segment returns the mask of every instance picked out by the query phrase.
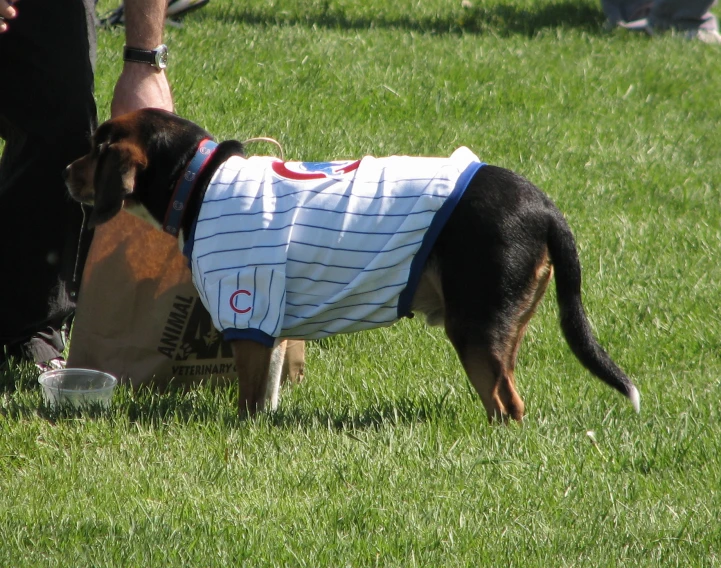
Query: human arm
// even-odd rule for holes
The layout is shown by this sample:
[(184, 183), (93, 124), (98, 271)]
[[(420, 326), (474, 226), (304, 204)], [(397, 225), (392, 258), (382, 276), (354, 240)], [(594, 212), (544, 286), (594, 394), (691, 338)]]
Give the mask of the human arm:
[[(145, 63), (125, 62), (121, 74), (115, 87), (110, 116), (114, 117), (140, 108), (151, 107), (173, 111), (172, 95), (165, 71)], [(125, 0), (124, 5), (125, 17), (126, 45), (131, 47), (150, 50), (155, 48), (162, 43), (167, 5), (167, 0)]]

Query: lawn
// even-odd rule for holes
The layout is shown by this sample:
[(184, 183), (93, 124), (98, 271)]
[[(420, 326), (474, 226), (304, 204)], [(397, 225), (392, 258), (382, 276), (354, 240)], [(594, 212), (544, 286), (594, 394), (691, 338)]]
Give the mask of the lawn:
[[(220, 139), (270, 135), (280, 141), (289, 160), (319, 160), (389, 154), (446, 155), (465, 144), (487, 162), (514, 169), (544, 189), (566, 215), (575, 234), (584, 271), (584, 302), (598, 338), (641, 391), (641, 413), (579, 366), (561, 337), (553, 288), (533, 320), (519, 357), (517, 380), (528, 411), (523, 425), (490, 425), (442, 331), (410, 319), (388, 329), (309, 343), (306, 382), (284, 390), (279, 411), (245, 423), (236, 417), (233, 387), (162, 394), (119, 387), (108, 412), (54, 415), (43, 407), (33, 367), (14, 365), (0, 374), (0, 566), (329, 566), (539, 566), (721, 566), (721, 412), (720, 243), (721, 104), (721, 49), (669, 35), (653, 37), (604, 29), (600, 3), (594, 0), (475, 0), (469, 9), (457, 1), (308, 0), (214, 0), (166, 34), (171, 53), (170, 77), (179, 114), (200, 123)], [(121, 65), (122, 30), (100, 30), (96, 95), (102, 120), (108, 117), (112, 89)]]

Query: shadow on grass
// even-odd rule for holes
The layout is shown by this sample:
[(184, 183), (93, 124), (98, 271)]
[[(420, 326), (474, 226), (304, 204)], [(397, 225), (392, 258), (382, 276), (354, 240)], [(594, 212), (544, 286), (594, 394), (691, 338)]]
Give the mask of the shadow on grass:
[(171, 389), (163, 393), (144, 387), (135, 391), (123, 386), (117, 388), (110, 409), (94, 406), (77, 409), (67, 407), (51, 408), (44, 403), (38, 387), (18, 388), (11, 394), (7, 392), (0, 404), (0, 417), (16, 421), (25, 419), (40, 418), (53, 424), (67, 420), (86, 419), (124, 420), (146, 426), (158, 427), (170, 423), (189, 424), (193, 423), (220, 424), (230, 428), (267, 424), (270, 428), (291, 429), (329, 429), (340, 431), (376, 430), (383, 427), (455, 420), (458, 410), (449, 400), (451, 389), (442, 394), (408, 396), (375, 402), (361, 408), (350, 401), (346, 404), (336, 401), (328, 406), (319, 405), (311, 407), (307, 404), (281, 403), (279, 410), (273, 413), (262, 413), (256, 417), (247, 419), (238, 416), (236, 403), (237, 391), (231, 387), (208, 387)]
[(160, 424), (169, 422), (190, 423), (220, 423), (232, 428), (252, 424), (267, 424), (270, 428), (291, 429), (332, 429), (337, 431), (358, 430), (371, 430), (390, 425), (414, 424), (443, 419), (454, 420), (455, 410), (449, 409), (448, 398), (450, 391), (438, 396), (425, 396), (403, 397), (376, 402), (360, 408), (350, 401), (346, 404), (335, 402), (327, 406), (322, 405), (315, 406), (281, 401), (280, 408), (274, 413), (262, 413), (252, 418), (242, 418), (238, 416), (236, 403), (237, 391), (231, 387), (208, 387), (197, 390), (178, 389), (161, 394), (146, 392), (116, 405), (117, 411), (133, 422), (144, 424)]
[(11, 356), (8, 360), (0, 361), (0, 393), (11, 393), (18, 389), (27, 389), (35, 387), (39, 388), (38, 379), (40, 372), (34, 364), (15, 360)]
[[(220, 423), (231, 428), (254, 422), (267, 423), (270, 427), (287, 429), (330, 428), (338, 431), (374, 429), (389, 425), (412, 424), (440, 420), (454, 420), (458, 410), (451, 398), (457, 402), (457, 397), (450, 397), (452, 390), (437, 394), (419, 393), (409, 396), (377, 401), (361, 407), (351, 401), (326, 401), (314, 406), (308, 403), (281, 399), (280, 409), (273, 413), (261, 413), (257, 418), (245, 419), (239, 417), (237, 411), (237, 391), (233, 380), (226, 384), (217, 382), (189, 385), (182, 383), (172, 384), (161, 389), (146, 385), (134, 389), (126, 385), (119, 385), (115, 390), (110, 408), (90, 407), (79, 409), (64, 407), (55, 409), (46, 405), (42, 396), (42, 389), (37, 381), (39, 372), (34, 365), (11, 362), (0, 368), (0, 417), (16, 421), (26, 419), (40, 418), (52, 423), (80, 418), (113, 420), (121, 418), (132, 423), (155, 426), (171, 423)], [(289, 387), (284, 387), (286, 399)], [(303, 388), (302, 384), (291, 388)]]
[(308, 408), (301, 406), (283, 406), (276, 412), (268, 416), (271, 426), (292, 429), (309, 427), (316, 428), (327, 428), (339, 431), (372, 430), (387, 426), (418, 424), (440, 420), (454, 420), (456, 413), (448, 401), (450, 389), (443, 394), (436, 396), (408, 396), (377, 402), (363, 408), (358, 408), (349, 404), (344, 406), (335, 405), (332, 409), (322, 407)]
[(449, 9), (448, 13), (415, 16), (412, 12), (400, 15), (389, 14), (367, 15), (352, 14), (340, 7), (333, 6), (327, 1), (305, 6), (303, 11), (279, 10), (270, 7), (266, 8), (244, 7), (225, 12), (201, 11), (195, 17), (206, 20), (241, 23), (259, 26), (286, 26), (303, 25), (345, 30), (360, 30), (374, 28), (401, 29), (421, 33), (450, 34), (479, 34), (494, 33), (500, 35), (511, 35), (516, 34), (532, 36), (545, 29), (569, 28), (582, 30), (592, 33), (602, 33), (605, 18), (599, 6), (568, 0), (538, 7), (534, 9), (524, 9), (512, 4), (502, 4), (489, 7), (477, 6), (457, 10)]

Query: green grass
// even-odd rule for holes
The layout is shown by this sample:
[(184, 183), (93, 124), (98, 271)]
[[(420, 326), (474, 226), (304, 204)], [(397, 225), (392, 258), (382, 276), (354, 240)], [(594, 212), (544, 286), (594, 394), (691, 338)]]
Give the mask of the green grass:
[[(584, 372), (562, 341), (552, 289), (532, 323), (518, 362), (519, 392), (528, 405), (523, 426), (490, 426), (442, 332), (410, 320), (388, 329), (309, 344), (306, 383), (283, 392), (280, 411), (248, 423), (236, 419), (233, 388), (159, 394), (120, 387), (110, 411), (76, 415), (51, 413), (43, 408), (33, 369), (13, 365), (0, 379), (0, 566), (721, 566), (720, 491), (721, 298), (719, 173), (721, 169), (721, 51), (669, 35), (654, 38), (603, 29), (603, 17), (595, 0), (476, 0), (471, 10), (447, 1), (409, 2), (215, 0), (166, 34), (172, 57), (169, 72), (179, 113), (205, 126), (220, 139), (270, 135), (282, 142), (288, 159), (322, 159), (398, 153), (444, 155), (465, 144), (486, 161), (514, 169), (544, 188), (567, 216), (580, 245), (586, 307), (599, 338), (641, 390), (642, 414), (636, 417), (627, 401)], [(121, 31), (100, 31), (97, 95), (102, 120), (107, 118), (113, 83), (120, 69)]]

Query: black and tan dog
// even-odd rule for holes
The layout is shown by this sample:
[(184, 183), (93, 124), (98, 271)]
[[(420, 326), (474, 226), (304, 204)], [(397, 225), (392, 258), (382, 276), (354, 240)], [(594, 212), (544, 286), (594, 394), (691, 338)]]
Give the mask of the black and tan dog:
[[(581, 302), (581, 269), (572, 233), (559, 210), (539, 189), (517, 174), (499, 167), (485, 166), (477, 170), (432, 245), (410, 305), (411, 311), (425, 314), (430, 324), (443, 326), (485, 408), (489, 419), (522, 419), (525, 407), (515, 388), (514, 370), (521, 340), (555, 270), (561, 329), (576, 358), (593, 374), (628, 398), (639, 411), (639, 393), (633, 384), (595, 340)], [(191, 122), (164, 111), (145, 109), (108, 121), (95, 131), (92, 152), (69, 166), (65, 177), (72, 198), (94, 207), (90, 222), (94, 225), (104, 223), (124, 208), (162, 229), (176, 201), (175, 193), (201, 143), (212, 135)], [(231, 341), (240, 385), (239, 411), (252, 413), (277, 403), (281, 356), (272, 346), (248, 338)], [(180, 238), (190, 236), (212, 177), (232, 156), (243, 156), (243, 145), (236, 141), (223, 141), (217, 146), (193, 182), (178, 225)]]

